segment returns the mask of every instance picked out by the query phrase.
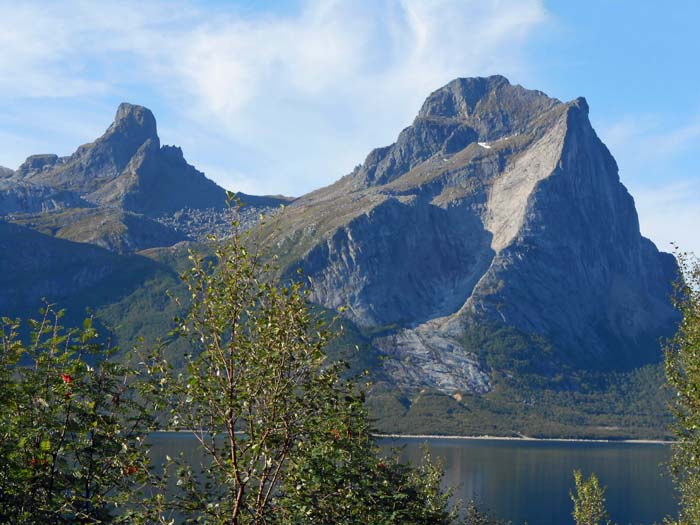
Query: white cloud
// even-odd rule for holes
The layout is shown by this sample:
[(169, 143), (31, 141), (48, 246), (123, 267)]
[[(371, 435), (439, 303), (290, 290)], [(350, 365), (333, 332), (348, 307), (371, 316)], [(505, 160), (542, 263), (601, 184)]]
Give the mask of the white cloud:
[(618, 152), (624, 155), (629, 151), (633, 151), (636, 158), (646, 161), (656, 159), (667, 159), (672, 155), (681, 153), (696, 145), (700, 138), (700, 116), (686, 116), (684, 121), (671, 125), (660, 115), (648, 115), (627, 115), (615, 122), (604, 124), (600, 130), (601, 136), (614, 153)]
[(697, 145), (700, 140), (700, 117), (696, 115), (687, 115), (672, 123), (667, 115), (646, 115), (626, 116), (616, 122), (608, 123), (600, 128), (600, 134), (618, 161), (622, 181), (628, 185), (636, 203), (642, 233), (654, 241), (661, 250), (670, 251), (672, 241), (681, 248), (700, 254), (700, 236), (697, 229), (700, 224), (700, 174), (697, 170)]
[[(0, 2), (0, 95), (7, 100), (46, 97), (134, 99), (144, 93), (156, 94), (168, 108), (164, 129), (175, 134), (165, 140), (180, 143), (192, 163), (211, 165), (210, 173), (237, 172), (251, 182), (251, 187), (296, 195), (332, 181), (351, 169), (373, 147), (393, 141), (400, 128), (408, 124), (429, 92), (455, 77), (500, 73), (523, 78), (521, 49), (534, 31), (547, 23), (547, 16), (540, 0), (459, 1), (455, 0), (304, 1), (297, 12), (283, 15), (260, 12), (242, 13), (234, 7), (210, 9), (194, 3), (94, 3), (78, 1), (60, 5), (25, 3), (20, 6)], [(215, 138), (214, 143), (229, 142), (222, 152), (205, 143), (208, 129)]]
[(700, 256), (700, 235), (697, 230), (700, 223), (700, 207), (697, 202), (700, 197), (700, 180), (684, 180), (671, 184), (659, 184), (652, 186), (640, 187), (634, 191), (635, 200), (640, 217), (640, 226), (643, 234), (653, 240), (662, 251), (672, 251), (672, 243), (676, 244), (681, 250), (691, 251)]
[(225, 128), (233, 141), (255, 150), (265, 173), (278, 174), (279, 191), (298, 194), (334, 180), (351, 169), (373, 147), (392, 142), (399, 130), (410, 122), (428, 93), (455, 77), (519, 71), (519, 49), (534, 28), (545, 22), (545, 14), (539, 2), (460, 2), (444, 1), (422, 2), (405, 0), (370, 3), (343, 1), (305, 4), (298, 17), (248, 21), (224, 20), (186, 38), (181, 61), (172, 64), (171, 72), (179, 85), (197, 103), (191, 117), (202, 123), (212, 121)]

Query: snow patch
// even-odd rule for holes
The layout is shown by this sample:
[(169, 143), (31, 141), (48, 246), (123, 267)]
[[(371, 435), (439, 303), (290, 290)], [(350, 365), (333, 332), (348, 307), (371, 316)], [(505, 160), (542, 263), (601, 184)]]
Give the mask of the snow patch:
[(485, 142), (478, 142), (478, 145), (486, 149), (491, 149), (491, 145)]

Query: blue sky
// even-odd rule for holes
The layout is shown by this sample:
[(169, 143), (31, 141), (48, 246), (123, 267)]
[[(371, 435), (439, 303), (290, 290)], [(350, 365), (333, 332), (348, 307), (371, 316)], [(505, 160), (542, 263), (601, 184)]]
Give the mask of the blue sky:
[(667, 250), (671, 241), (700, 254), (700, 102), (697, 23), (700, 18), (700, 2), (678, 0), (669, 4), (648, 0), (589, 0), (585, 2), (520, 0), (390, 0), (151, 2), (0, 2), (0, 165), (15, 168), (31, 153), (53, 152), (64, 155), (104, 132), (121, 100), (144, 105), (154, 110), (163, 143), (181, 145), (189, 162), (230, 190), (297, 195), (329, 183), (351, 170), (374, 147), (390, 143), (411, 122), (426, 95), (453, 78), (501, 73), (515, 82), (563, 100), (586, 96), (595, 128), (619, 162), (621, 178), (637, 201), (643, 233)]

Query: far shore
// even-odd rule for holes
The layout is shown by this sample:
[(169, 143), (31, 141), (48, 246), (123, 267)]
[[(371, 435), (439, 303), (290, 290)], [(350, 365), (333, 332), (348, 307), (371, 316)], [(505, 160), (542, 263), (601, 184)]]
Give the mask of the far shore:
[(406, 434), (384, 434), (376, 433), (372, 435), (377, 438), (388, 439), (432, 439), (465, 440), (500, 441), (520, 441), (543, 442), (570, 442), (593, 443), (614, 443), (637, 444), (646, 444), (669, 445), (674, 443), (674, 441), (665, 440), (643, 439), (615, 439), (571, 438), (540, 438), (525, 436), (502, 436), (480, 435), (465, 436), (457, 435)]
[[(508, 436), (474, 435), (469, 436), (457, 435), (410, 434), (382, 433), (373, 433), (372, 437), (383, 439), (397, 439), (464, 440), (493, 441), (555, 442), (588, 443), (605, 443), (612, 444), (616, 443), (629, 444), (641, 444), (670, 445), (675, 443), (675, 441), (667, 440), (641, 439), (620, 439), (566, 438), (539, 438), (521, 435), (522, 436)], [(153, 433), (195, 433), (196, 431), (187, 429), (171, 430), (160, 429)], [(237, 431), (236, 434), (243, 434), (243, 432)]]

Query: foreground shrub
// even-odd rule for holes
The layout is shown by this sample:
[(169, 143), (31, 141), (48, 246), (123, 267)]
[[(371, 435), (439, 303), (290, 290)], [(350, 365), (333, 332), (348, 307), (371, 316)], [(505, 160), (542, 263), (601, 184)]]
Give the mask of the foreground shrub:
[(128, 369), (108, 359), (113, 351), (98, 342), (98, 334), (88, 318), (81, 329), (66, 330), (60, 324), (62, 313), (47, 307), (41, 319), (31, 321), (30, 344), (23, 343), (19, 336), (20, 322), (3, 317), (0, 323), (0, 490), (0, 522), (16, 524), (54, 524), (131, 523), (135, 513), (122, 509), (132, 494), (144, 483), (148, 466), (144, 439), (153, 422), (140, 403), (136, 401), (130, 386), (132, 375)]

